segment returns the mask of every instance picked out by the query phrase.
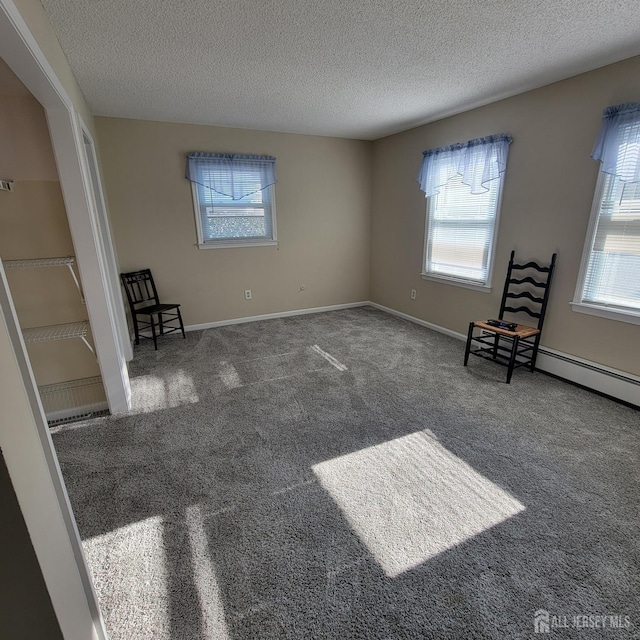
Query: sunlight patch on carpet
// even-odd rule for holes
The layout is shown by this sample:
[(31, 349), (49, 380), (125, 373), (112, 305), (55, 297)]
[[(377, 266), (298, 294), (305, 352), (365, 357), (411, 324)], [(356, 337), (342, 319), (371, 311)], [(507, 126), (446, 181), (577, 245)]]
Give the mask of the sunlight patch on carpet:
[(199, 402), (199, 397), (196, 390), (193, 378), (182, 369), (178, 369), (170, 374), (163, 377), (155, 375), (146, 375), (134, 377), (130, 379), (132, 395), (132, 413), (143, 413), (172, 408)]
[(425, 432), (418, 432), (314, 465), (313, 470), (323, 487), (329, 492), (359, 537), (379, 563), (387, 576), (395, 577), (454, 547), (523, 511), (525, 507), (510, 494), (487, 479)]
[(231, 639), (225, 619), (223, 597), (216, 577), (208, 547), (209, 541), (204, 519), (200, 505), (196, 504), (186, 507), (186, 517), (191, 553), (194, 583), (198, 596), (204, 633), (206, 638), (215, 638), (219, 640)]
[(100, 607), (109, 629), (122, 629), (138, 640), (151, 640), (159, 636), (159, 631), (165, 632), (167, 638), (170, 631), (169, 593), (167, 587), (166, 559), (163, 547), (163, 518), (157, 516), (123, 526), (117, 529), (85, 540), (83, 545), (99, 599)]
[(237, 370), (230, 362), (223, 361), (220, 365), (220, 377), (226, 388), (231, 389), (243, 386), (243, 383)]

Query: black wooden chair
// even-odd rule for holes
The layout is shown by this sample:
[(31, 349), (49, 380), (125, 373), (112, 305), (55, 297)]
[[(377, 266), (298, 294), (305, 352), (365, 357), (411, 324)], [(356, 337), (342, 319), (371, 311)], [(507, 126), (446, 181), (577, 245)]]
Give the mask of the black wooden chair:
[[(120, 274), (130, 308), (135, 334), (135, 344), (139, 345), (140, 337), (150, 338), (140, 333), (140, 329), (150, 328), (155, 349), (157, 350), (157, 344), (156, 317), (160, 335), (165, 335), (181, 330), (183, 338), (186, 338), (179, 304), (160, 303), (158, 295), (150, 269), (146, 269), (138, 271)], [(169, 325), (169, 330), (166, 329), (166, 322), (174, 323), (177, 321), (179, 326)], [(148, 318), (140, 320), (140, 316)]]
[[(463, 365), (467, 367), (469, 354), (492, 360), (508, 367), (506, 383), (510, 383), (514, 369), (521, 366), (528, 366), (533, 373), (535, 367), (543, 324), (544, 322), (557, 254), (554, 253), (549, 266), (545, 267), (533, 262), (522, 264), (514, 264), (515, 251), (512, 251), (504, 287), (498, 319), (470, 322)], [(525, 313), (537, 320), (536, 326), (531, 326), (505, 320), (504, 316), (507, 312), (512, 314)], [(479, 335), (474, 335), (474, 329), (480, 330)]]

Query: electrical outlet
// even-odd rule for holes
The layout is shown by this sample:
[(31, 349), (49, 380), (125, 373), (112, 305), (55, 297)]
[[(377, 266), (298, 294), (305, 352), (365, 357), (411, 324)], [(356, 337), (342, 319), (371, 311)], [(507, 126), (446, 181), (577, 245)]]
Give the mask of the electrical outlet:
[(252, 298), (252, 293), (251, 289), (246, 289), (245, 291), (244, 289), (244, 294), (245, 300), (251, 300)]
[(416, 298), (416, 291), (415, 289), (411, 289), (410, 294), (410, 298), (413, 300), (417, 299)]

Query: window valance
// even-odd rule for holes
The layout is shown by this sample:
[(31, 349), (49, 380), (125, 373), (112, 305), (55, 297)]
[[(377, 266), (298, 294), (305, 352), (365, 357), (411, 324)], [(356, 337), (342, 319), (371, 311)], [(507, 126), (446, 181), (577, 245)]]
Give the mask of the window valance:
[(234, 201), (243, 199), (276, 183), (275, 157), (269, 156), (193, 152), (188, 154), (187, 159), (185, 176), (188, 180)]
[(601, 127), (591, 157), (602, 163), (601, 171), (616, 176), (623, 182), (640, 182), (640, 103), (632, 102), (611, 106), (604, 110)]
[(423, 160), (418, 178), (421, 189), (427, 197), (434, 195), (450, 180), (457, 175), (462, 176), (462, 183), (470, 186), (472, 194), (484, 193), (489, 190), (487, 183), (501, 176), (506, 169), (506, 164), (509, 144), (513, 141), (509, 135), (502, 133), (425, 151), (423, 153)]

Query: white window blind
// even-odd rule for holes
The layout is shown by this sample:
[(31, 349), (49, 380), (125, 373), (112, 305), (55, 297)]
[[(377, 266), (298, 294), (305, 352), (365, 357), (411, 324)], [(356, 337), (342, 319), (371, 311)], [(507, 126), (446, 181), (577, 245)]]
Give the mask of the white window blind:
[(582, 302), (640, 311), (640, 182), (622, 182), (617, 176), (602, 173), (602, 193), (600, 199), (582, 294)]
[(427, 236), (424, 271), (425, 275), (438, 275), (461, 280), (480, 285), (486, 285), (488, 281), (501, 183), (501, 178), (497, 178), (487, 183), (488, 191), (472, 195), (470, 186), (463, 183), (461, 174), (449, 180), (440, 192), (428, 198), (428, 213)]
[(604, 110), (601, 127), (591, 157), (600, 162), (600, 172), (595, 194), (590, 223), (573, 305), (574, 310), (640, 325), (640, 103), (626, 103), (609, 107)]
[(197, 225), (199, 247), (206, 248), (268, 244), (276, 244), (274, 185), (276, 181), (274, 157), (249, 155), (194, 152), (187, 155), (186, 177), (191, 181)]
[[(233, 176), (215, 175), (216, 169), (201, 170), (202, 184), (197, 184), (197, 191), (203, 241), (238, 239), (269, 239), (273, 238), (271, 208), (271, 187), (262, 189), (261, 170), (252, 171), (248, 170), (234, 171)], [(238, 200), (213, 190), (204, 185), (214, 182), (229, 183), (229, 192), (233, 192), (233, 185), (250, 194)], [(232, 178), (235, 184), (231, 185)]]
[(426, 278), (443, 279), (453, 284), (475, 288), (489, 289), (501, 191), (511, 138), (506, 132), (424, 151), (418, 181), (427, 198), (427, 218), (425, 228), (425, 243), (422, 275)]

